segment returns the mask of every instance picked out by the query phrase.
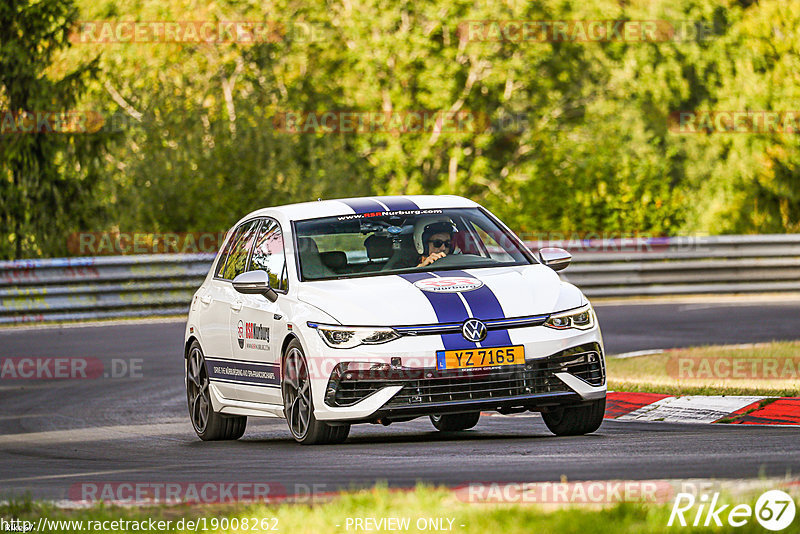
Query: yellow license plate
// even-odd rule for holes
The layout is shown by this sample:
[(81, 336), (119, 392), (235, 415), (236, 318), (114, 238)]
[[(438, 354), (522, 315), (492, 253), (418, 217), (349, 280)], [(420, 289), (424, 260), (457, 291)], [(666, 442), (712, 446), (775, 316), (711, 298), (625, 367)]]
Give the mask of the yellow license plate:
[(509, 365), (525, 364), (524, 345), (511, 346), (437, 351), (437, 370), (463, 369), (476, 369)]

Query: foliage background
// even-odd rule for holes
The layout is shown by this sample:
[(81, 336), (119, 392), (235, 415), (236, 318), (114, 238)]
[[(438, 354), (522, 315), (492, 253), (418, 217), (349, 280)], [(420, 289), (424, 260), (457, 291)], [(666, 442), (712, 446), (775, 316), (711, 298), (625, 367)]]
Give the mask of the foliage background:
[[(587, 233), (674, 235), (693, 233), (776, 233), (800, 231), (800, 145), (797, 134), (675, 134), (668, 129), (669, 113), (681, 110), (800, 110), (800, 13), (791, 2), (776, 0), (485, 1), (287, 0), (77, 0), (74, 20), (143, 21), (280, 21), (290, 28), (313, 27), (313, 36), (294, 30), (283, 39), (259, 44), (75, 43), (56, 52), (50, 63), (39, 65), (41, 77), (56, 80), (91, 64), (89, 80), (73, 108), (99, 111), (113, 119), (93, 138), (88, 167), (76, 146), (87, 139), (45, 140), (55, 169), (34, 181), (42, 187), (72, 192), (42, 210), (33, 189), (22, 191), (12, 178), (14, 136), (0, 136), (2, 203), (7, 207), (0, 233), (0, 258), (66, 255), (66, 236), (77, 231), (169, 232), (226, 230), (242, 215), (259, 207), (316, 199), (379, 194), (462, 194), (484, 204), (521, 233)], [(694, 38), (662, 42), (466, 42), (459, 39), (458, 24), (466, 20), (666, 20), (706, 29)], [(488, 114), (494, 126), (513, 116), (512, 127), (451, 134), (286, 134), (273, 129), (272, 117), (284, 111), (470, 110)], [(0, 108), (9, 109), (9, 95), (23, 80), (7, 75), (0, 84)], [(1, 43), (3, 63), (14, 57), (13, 34)], [(10, 5), (70, 4), (61, 0), (8, 0)], [(17, 40), (35, 47), (23, 34)]]

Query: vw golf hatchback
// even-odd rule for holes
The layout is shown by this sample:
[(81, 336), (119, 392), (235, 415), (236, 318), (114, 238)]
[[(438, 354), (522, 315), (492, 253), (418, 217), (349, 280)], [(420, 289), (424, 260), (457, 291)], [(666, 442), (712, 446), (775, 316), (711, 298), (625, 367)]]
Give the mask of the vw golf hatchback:
[(206, 278), (192, 299), (185, 335), (186, 386), (190, 420), (202, 440), (237, 439), (243, 435), (248, 417), (270, 416), (286, 418), (292, 437), (302, 444), (343, 442), (353, 423), (400, 423), (425, 416), (441, 431), (461, 431), (477, 425), (482, 410), (506, 414), (528, 411), (541, 412), (547, 427), (558, 436), (591, 433), (601, 425), (605, 407), (606, 383), (602, 337), (593, 309), (579, 289), (560, 279), (556, 271), (568, 266), (571, 256), (562, 249), (546, 248), (533, 253), (501, 221), (475, 202), (455, 196), (405, 196), (328, 200), (261, 209), (246, 216), (231, 229)]

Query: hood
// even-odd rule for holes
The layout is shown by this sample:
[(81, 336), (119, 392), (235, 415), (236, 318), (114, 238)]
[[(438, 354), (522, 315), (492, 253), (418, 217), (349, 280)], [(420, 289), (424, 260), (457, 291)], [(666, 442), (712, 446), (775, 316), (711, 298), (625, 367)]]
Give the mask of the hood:
[(377, 276), (300, 283), (297, 298), (326, 312), (342, 324), (357, 326), (396, 326), (461, 321), (467, 318), (492, 319), (552, 313), (580, 306), (585, 300), (579, 290), (570, 284), (561, 281), (552, 269), (539, 265), (475, 269)]

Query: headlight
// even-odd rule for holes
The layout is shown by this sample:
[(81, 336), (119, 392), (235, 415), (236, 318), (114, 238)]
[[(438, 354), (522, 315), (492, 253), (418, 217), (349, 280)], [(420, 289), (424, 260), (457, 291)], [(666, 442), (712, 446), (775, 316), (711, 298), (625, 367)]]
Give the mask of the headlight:
[(353, 348), (363, 344), (382, 344), (401, 337), (393, 328), (355, 327), (322, 324), (309, 322), (306, 324), (312, 328), (316, 329), (319, 334), (328, 346), (335, 348)]
[(544, 324), (548, 327), (561, 330), (565, 329), (574, 328), (582, 330), (587, 330), (595, 327), (595, 318), (593, 310), (588, 304), (580, 308), (566, 312), (551, 315)]

